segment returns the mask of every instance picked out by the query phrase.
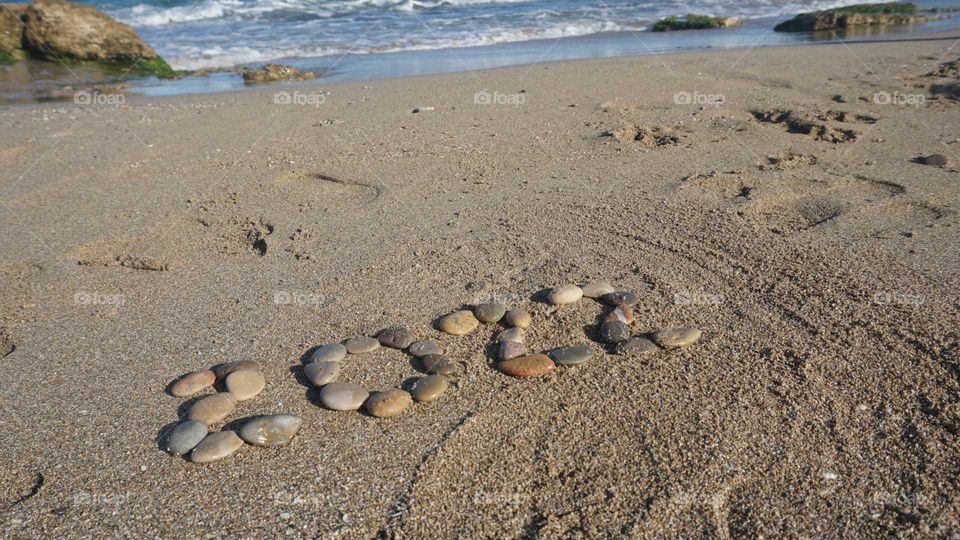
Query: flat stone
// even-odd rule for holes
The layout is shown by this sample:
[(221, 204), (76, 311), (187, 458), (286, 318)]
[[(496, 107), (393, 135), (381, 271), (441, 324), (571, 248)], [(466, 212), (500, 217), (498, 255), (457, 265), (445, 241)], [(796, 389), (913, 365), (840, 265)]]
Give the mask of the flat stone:
[(462, 310), (450, 314), (442, 318), (439, 323), (439, 328), (444, 332), (453, 335), (465, 335), (471, 333), (479, 326), (479, 322), (472, 312), (467, 310)]
[(445, 391), (448, 387), (448, 383), (446, 378), (440, 375), (430, 375), (418, 379), (411, 392), (414, 399), (419, 402), (429, 402), (438, 399)]
[(331, 361), (322, 361), (320, 362), (312, 362), (304, 367), (304, 374), (309, 381), (315, 386), (319, 388), (335, 381), (340, 373), (340, 363)]
[(165, 446), (165, 450), (170, 454), (179, 456), (187, 454), (207, 436), (208, 432), (208, 428), (206, 424), (200, 421), (194, 420), (188, 420), (180, 423), (171, 430), (167, 436)]
[(402, 326), (396, 326), (383, 330), (378, 336), (379, 343), (384, 346), (400, 350), (408, 348), (414, 339), (407, 328)]
[(497, 302), (489, 302), (476, 306), (474, 312), (477, 319), (484, 323), (495, 323), (501, 320), (505, 314), (506, 310), (506, 306)]
[(941, 154), (932, 154), (921, 158), (924, 164), (934, 166), (943, 166), (947, 165), (948, 161), (947, 157)]
[(340, 362), (345, 358), (348, 352), (346, 346), (340, 343), (331, 343), (319, 347), (310, 355), (309, 363), (324, 361)]
[(386, 391), (374, 393), (365, 403), (365, 407), (368, 413), (374, 417), (383, 418), (394, 417), (400, 414), (412, 404), (412, 398), (409, 392), (399, 389), (392, 389)]
[(288, 414), (277, 414), (273, 415), (266, 415), (257, 417), (243, 424), (239, 432), (240, 438), (250, 444), (269, 447), (286, 445), (296, 434), (302, 425), (302, 420), (299, 416)]
[(442, 355), (443, 351), (442, 348), (438, 342), (431, 340), (425, 340), (413, 343), (408, 350), (409, 353), (417, 357), (424, 357), (430, 355)]
[(328, 409), (339, 411), (347, 411), (359, 409), (364, 402), (368, 398), (369, 394), (365, 389), (355, 383), (345, 382), (333, 382), (323, 387), (319, 396), (321, 403)]
[(548, 356), (541, 354), (533, 354), (499, 362), (497, 366), (499, 370), (508, 375), (520, 378), (527, 378), (539, 376), (547, 374), (555, 370), (556, 364)]
[(600, 299), (604, 302), (612, 306), (618, 306), (622, 304), (625, 304), (629, 306), (635, 306), (639, 301), (639, 297), (634, 291), (615, 291), (601, 296)]
[(595, 351), (591, 345), (587, 344), (580, 345), (557, 349), (551, 352), (550, 356), (556, 364), (566, 366), (572, 366), (581, 364), (593, 358)]
[(547, 298), (550, 303), (556, 305), (562, 305), (574, 303), (580, 300), (583, 296), (583, 290), (576, 286), (569, 284), (565, 284), (552, 289), (549, 293)]
[(208, 369), (193, 372), (179, 379), (171, 388), (171, 394), (176, 397), (187, 397), (197, 393), (210, 387), (216, 382), (216, 376), (214, 372)]
[(349, 340), (344, 344), (349, 354), (360, 354), (374, 351), (381, 346), (379, 341), (375, 338), (367, 336), (359, 336)]
[(233, 412), (237, 403), (230, 393), (218, 393), (201, 399), (192, 405), (187, 414), (187, 420), (197, 420), (208, 424), (214, 424), (220, 422)]
[(664, 348), (676, 348), (686, 346), (694, 343), (701, 337), (702, 333), (699, 329), (692, 327), (682, 327), (678, 328), (663, 329), (653, 334), (653, 340), (659, 345)]
[(263, 390), (266, 384), (263, 375), (258, 372), (252, 371), (240, 371), (229, 374), (225, 381), (226, 388), (235, 400), (240, 401), (245, 401), (253, 398)]
[(243, 441), (234, 431), (221, 431), (208, 434), (193, 450), (190, 455), (191, 461), (195, 463), (210, 463), (227, 457), (233, 454), (243, 446)]
[(604, 295), (615, 291), (615, 289), (608, 280), (602, 279), (598, 279), (586, 283), (581, 286), (584, 296), (590, 298), (598, 298)]
[(633, 308), (626, 304), (619, 304), (609, 315), (608, 320), (617, 320), (629, 325), (633, 324), (635, 318)]
[(496, 341), (501, 343), (510, 341), (514, 342), (523, 343), (525, 338), (525, 331), (521, 328), (512, 328), (501, 331), (497, 336)]
[(237, 371), (247, 370), (261, 372), (261, 367), (259, 363), (249, 360), (242, 360), (238, 361), (234, 361), (223, 364), (216, 369), (216, 378), (219, 380), (223, 380), (230, 374)]
[(521, 309), (516, 309), (505, 312), (505, 323), (510, 326), (524, 329), (529, 327), (532, 323), (532, 316), (528, 311)]
[(512, 341), (499, 342), (497, 356), (499, 360), (503, 361), (512, 359), (526, 354), (527, 349), (524, 343)]
[(452, 375), (456, 370), (455, 366), (445, 355), (427, 355), (421, 359), (422, 364), (424, 371), (431, 374), (448, 375)]
[(603, 341), (609, 343), (618, 343), (629, 339), (631, 334), (630, 327), (624, 322), (617, 320), (607, 320), (602, 325), (600, 331), (600, 336)]
[(639, 337), (634, 337), (626, 341), (619, 343), (616, 350), (617, 354), (629, 356), (641, 356), (648, 355), (660, 350), (658, 346), (648, 339)]

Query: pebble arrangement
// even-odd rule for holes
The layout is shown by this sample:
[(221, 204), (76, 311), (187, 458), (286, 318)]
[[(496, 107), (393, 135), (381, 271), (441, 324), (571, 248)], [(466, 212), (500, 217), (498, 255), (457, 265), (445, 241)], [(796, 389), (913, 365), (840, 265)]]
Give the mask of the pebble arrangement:
[[(357, 411), (362, 408), (372, 417), (388, 418), (400, 415), (413, 404), (435, 401), (443, 395), (449, 386), (448, 377), (455, 374), (456, 368), (437, 341), (430, 340), (414, 341), (413, 334), (403, 325), (382, 330), (376, 337), (358, 336), (343, 342), (326, 344), (315, 348), (303, 369), (304, 376), (319, 392), (320, 405), (334, 411)], [(208, 426), (222, 421), (232, 413), (237, 402), (255, 398), (266, 386), (258, 363), (244, 360), (188, 374), (170, 388), (175, 397), (188, 397), (222, 382), (226, 390), (201, 399), (190, 408), (185, 420), (172, 430), (167, 439), (166, 450), (173, 455), (189, 455), (194, 463), (207, 463), (227, 457), (247, 443), (258, 446), (280, 446), (290, 441), (300, 428), (303, 420), (295, 415), (281, 414), (256, 417), (244, 423), (238, 431), (227, 430), (210, 433)], [(585, 342), (542, 353), (529, 353), (525, 343), (525, 332), (533, 323), (533, 316), (525, 309), (510, 309), (500, 302), (488, 302), (441, 317), (436, 326), (444, 333), (455, 336), (468, 336), (483, 324), (501, 324), (505, 327), (496, 336), (496, 368), (504, 374), (519, 378), (531, 378), (548, 374), (560, 367), (577, 366), (595, 358), (597, 351), (592, 343)], [(595, 280), (580, 286), (566, 284), (550, 289), (545, 299), (554, 306), (574, 304), (587, 297), (606, 305), (607, 309), (599, 328), (599, 338), (619, 355), (642, 356), (661, 350), (688, 346), (699, 340), (702, 331), (693, 327), (667, 328), (647, 334), (634, 334), (632, 327), (635, 321), (634, 307), (641, 300), (636, 292), (615, 289), (608, 280)], [(416, 380), (409, 391), (397, 388), (372, 393), (356, 383), (339, 381), (340, 364), (347, 356), (373, 352), (381, 347), (397, 349), (418, 358), (425, 375)]]

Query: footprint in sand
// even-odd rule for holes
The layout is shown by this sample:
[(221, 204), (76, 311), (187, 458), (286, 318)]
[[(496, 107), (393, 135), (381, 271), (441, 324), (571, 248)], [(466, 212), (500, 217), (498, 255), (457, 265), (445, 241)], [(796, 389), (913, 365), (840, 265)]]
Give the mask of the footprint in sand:
[(346, 176), (323, 173), (293, 171), (281, 174), (275, 180), (276, 184), (299, 200), (305, 200), (332, 208), (342, 208), (349, 205), (366, 205), (374, 202), (381, 197), (385, 190), (384, 185), (354, 180)]
[(788, 133), (802, 134), (807, 135), (817, 140), (836, 144), (855, 140), (860, 133), (848, 124), (872, 124), (879, 121), (879, 117), (863, 114), (838, 111), (815, 112), (800, 110), (794, 110), (773, 109), (771, 110), (755, 110), (750, 112), (758, 122), (783, 126)]

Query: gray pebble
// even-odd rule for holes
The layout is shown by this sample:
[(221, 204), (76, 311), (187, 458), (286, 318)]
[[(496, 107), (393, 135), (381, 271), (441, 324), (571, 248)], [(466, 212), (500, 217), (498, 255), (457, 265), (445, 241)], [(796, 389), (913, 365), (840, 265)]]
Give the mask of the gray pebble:
[(526, 346), (521, 342), (509, 341), (505, 341), (498, 344), (498, 360), (505, 361), (524, 355), (527, 351)]
[(501, 331), (497, 336), (496, 341), (499, 342), (515, 342), (524, 343), (525, 332), (523, 328), (516, 328), (512, 328)]
[(277, 414), (257, 417), (245, 423), (239, 431), (239, 437), (248, 443), (259, 446), (279, 446), (288, 443), (299, 430), (302, 424), (302, 420), (299, 416), (288, 414)]
[(304, 374), (311, 383), (317, 387), (322, 387), (336, 381), (340, 371), (340, 363), (331, 361), (321, 361), (319, 362), (313, 362), (304, 367)]
[(332, 343), (318, 347), (312, 354), (309, 361), (310, 363), (323, 361), (340, 362), (346, 357), (347, 349), (342, 343)]
[(359, 336), (349, 340), (344, 344), (349, 354), (360, 354), (374, 351), (380, 347), (379, 341), (375, 338), (367, 336)]
[(207, 436), (208, 432), (207, 424), (197, 420), (187, 420), (179, 424), (171, 430), (167, 437), (165, 449), (170, 454), (179, 456), (187, 454), (195, 447)]
[(603, 323), (600, 332), (601, 339), (605, 342), (610, 343), (618, 343), (626, 340), (630, 338), (630, 327), (626, 324), (618, 320), (608, 320)]
[(639, 301), (639, 297), (634, 291), (616, 291), (614, 292), (608, 293), (600, 297), (601, 300), (610, 305), (615, 306), (621, 304), (625, 304), (628, 306), (635, 306)]
[(648, 339), (639, 337), (635, 337), (619, 344), (617, 348), (617, 354), (629, 356), (642, 356), (650, 354), (660, 350), (658, 346)]
[(555, 350), (550, 353), (550, 356), (557, 365), (572, 366), (581, 364), (589, 360), (594, 356), (595, 352), (594, 348), (588, 344), (579, 345)]
[(438, 354), (431, 354), (423, 357), (421, 360), (424, 371), (431, 374), (448, 375), (452, 375), (456, 370), (455, 366), (446, 356)]
[(396, 349), (406, 349), (413, 342), (413, 337), (407, 328), (402, 326), (396, 326), (384, 330), (378, 335), (378, 339), (381, 345)]
[(664, 348), (676, 348), (689, 345), (695, 342), (700, 338), (702, 333), (699, 329), (692, 327), (683, 327), (681, 328), (673, 328), (661, 330), (657, 332), (653, 335), (653, 340), (659, 345)]
[(322, 404), (329, 409), (339, 411), (349, 411), (359, 409), (369, 395), (368, 391), (355, 383), (345, 382), (336, 382), (325, 385), (320, 392), (319, 398)]
[(414, 356), (419, 357), (424, 357), (430, 355), (442, 355), (443, 351), (439, 343), (432, 340), (425, 340), (416, 342), (409, 346), (408, 352)]
[(493, 302), (476, 305), (474, 312), (477, 319), (484, 323), (496, 323), (502, 319), (506, 312), (506, 306), (500, 303)]

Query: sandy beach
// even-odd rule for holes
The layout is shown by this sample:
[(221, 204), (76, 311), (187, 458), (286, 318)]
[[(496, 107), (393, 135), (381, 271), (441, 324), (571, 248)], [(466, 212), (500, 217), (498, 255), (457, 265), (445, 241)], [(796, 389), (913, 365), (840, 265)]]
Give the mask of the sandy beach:
[[(7, 538), (68, 537), (570, 538), (775, 537), (805, 538), (948, 537), (960, 535), (960, 334), (960, 239), (957, 222), (960, 145), (959, 35), (942, 33), (871, 43), (762, 48), (539, 64), (425, 77), (259, 89), (236, 93), (17, 106), (0, 110), (0, 341), (4, 379), (0, 389), (0, 531)], [(559, 309), (543, 302), (543, 289), (597, 278), (639, 293), (634, 332), (689, 325), (704, 331), (695, 345), (634, 358), (604, 351), (585, 364), (524, 381), (493, 369), (495, 324), (458, 338), (436, 330), (437, 317), (494, 298), (533, 314), (525, 343), (534, 352), (597, 340), (597, 324), (607, 309), (589, 298)], [(400, 324), (442, 345), (458, 368), (445, 395), (388, 419), (324, 409), (301, 371), (308, 350)], [(168, 387), (183, 374), (242, 358), (261, 363), (268, 386), (257, 398), (240, 403), (225, 425), (260, 414), (291, 413), (304, 422), (291, 444), (276, 449), (247, 446), (223, 461), (201, 466), (162, 452), (163, 438), (195, 399), (175, 399)], [(372, 391), (406, 386), (421, 373), (409, 354), (385, 348), (343, 359), (340, 377)], [(931, 153), (947, 157), (943, 167), (921, 163)]]

